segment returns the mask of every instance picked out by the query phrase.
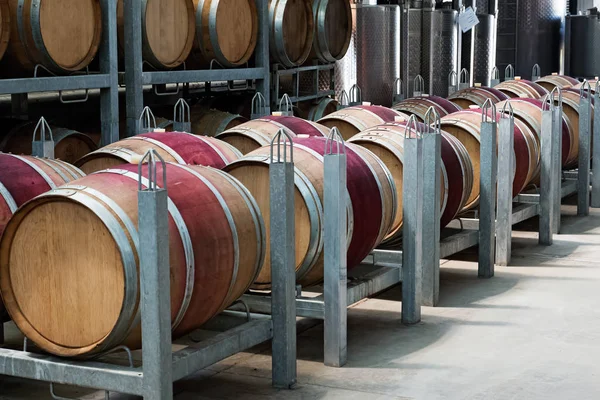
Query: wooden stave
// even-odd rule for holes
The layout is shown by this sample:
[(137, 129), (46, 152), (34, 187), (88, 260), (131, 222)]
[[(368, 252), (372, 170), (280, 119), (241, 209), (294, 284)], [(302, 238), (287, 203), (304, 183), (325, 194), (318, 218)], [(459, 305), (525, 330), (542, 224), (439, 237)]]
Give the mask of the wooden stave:
[[(216, 263), (223, 259), (204, 251), (193, 250), (196, 258), (194, 285), (198, 285), (196, 289), (190, 292), (186, 286), (183, 301), (189, 303), (178, 325), (174, 327), (174, 337), (181, 336), (204, 323), (213, 315), (221, 311), (246, 291), (253, 279), (264, 255), (264, 231), (261, 217), (252, 198), (244, 187), (237, 181), (218, 170), (207, 167), (168, 164), (167, 182), (175, 183), (169, 185), (170, 190), (169, 197), (186, 227), (187, 231), (195, 240), (203, 236), (194, 234), (194, 230), (204, 229), (207, 236), (212, 235), (215, 249), (223, 245), (225, 235), (217, 237), (211, 233), (206, 233), (206, 226), (214, 228), (215, 224), (206, 222), (204, 227), (198, 227), (203, 223), (195, 218), (198, 212), (188, 203), (182, 207), (189, 191), (176, 193), (178, 186), (178, 177), (185, 176), (190, 182), (194, 180), (193, 185), (188, 184), (188, 188), (197, 189), (197, 194), (201, 192), (198, 186), (202, 186), (202, 191), (215, 200), (203, 203), (207, 215), (211, 215), (221, 207), (221, 213), (233, 215), (236, 220), (229, 219), (222, 225), (240, 227), (252, 224), (256, 225), (238, 234), (234, 240), (234, 227), (230, 233), (233, 243), (241, 243), (240, 238), (247, 238), (248, 233), (254, 233), (257, 246), (251, 241), (246, 245), (241, 246), (232, 258), (239, 257), (235, 262), (240, 261), (239, 255), (243, 250), (250, 253), (255, 249), (254, 258), (247, 259), (239, 265), (240, 270), (236, 271), (234, 266), (222, 263), (222, 269), (207, 272), (211, 275), (221, 273), (220, 277), (231, 275), (231, 281), (221, 289), (221, 296), (208, 305), (207, 299), (216, 294), (215, 285), (202, 284), (207, 278), (198, 276), (199, 264), (205, 261), (197, 256), (206, 253), (208, 258)], [(56, 344), (45, 338), (15, 310), (20, 306), (13, 304), (12, 314), (16, 314), (15, 323), (22, 324), (24, 333), (46, 351), (66, 357), (78, 356), (89, 357), (108, 350), (121, 342), (132, 348), (139, 348), (141, 344), (141, 329), (139, 315), (139, 286), (133, 285), (136, 290), (130, 290), (130, 305), (136, 303), (122, 319), (113, 325), (116, 330), (120, 323), (122, 328), (119, 332), (111, 332), (112, 337), (103, 338), (92, 346), (76, 347), (71, 348)], [(62, 191), (73, 192), (81, 188), (98, 187), (98, 180), (110, 178), (122, 178), (127, 185), (127, 196), (130, 203), (137, 204), (137, 166), (126, 166), (131, 171), (121, 170), (109, 170), (89, 176), (86, 180), (81, 180), (87, 187), (80, 185), (67, 186), (39, 197), (26, 205), (22, 215), (16, 218), (24, 219), (27, 208), (31, 209), (50, 199), (71, 199), (72, 193), (61, 197), (58, 193)], [(10, 286), (6, 277), (7, 271), (5, 250), (2, 270), (5, 276), (3, 283), (5, 295), (14, 302), (14, 297), (10, 292)], [(174, 214), (170, 205), (169, 229), (175, 238), (179, 235), (173, 219)], [(234, 209), (224, 210), (233, 203), (243, 206), (234, 214)], [(137, 251), (134, 243), (130, 242), (135, 256), (130, 259), (137, 263)], [(9, 239), (2, 238), (2, 244), (6, 250)], [(181, 310), (172, 311), (172, 317), (179, 314)], [(108, 198), (115, 197), (115, 193), (105, 194)], [(182, 250), (171, 244), (171, 250)], [(222, 188), (228, 189), (229, 197), (225, 197), (226, 191)], [(236, 281), (241, 276), (246, 282)], [(206, 312), (207, 305), (213, 308)], [(145, 168), (144, 175), (147, 175), (147, 166)], [(138, 274), (134, 267), (132, 273)], [(238, 197), (234, 200), (231, 193)], [(211, 290), (199, 290), (203, 287)], [(186, 324), (186, 319), (193, 322)], [(163, 172), (159, 168), (159, 175)], [(201, 176), (203, 184), (199, 182)], [(119, 188), (123, 194), (123, 187)], [(205, 263), (201, 265), (214, 265)], [(212, 212), (207, 211), (212, 207)], [(204, 310), (204, 315), (199, 313)]]
[(414, 115), (418, 118), (420, 122), (423, 122), (426, 114), (430, 107), (433, 107), (441, 117), (461, 110), (459, 107), (447, 100), (438, 96), (423, 96), (421, 97), (415, 97), (404, 100), (394, 105), (392, 108), (397, 111), (410, 115)]
[(1, 17), (0, 22), (0, 61), (5, 53), (8, 47), (10, 41), (11, 33), (11, 21), (10, 10), (8, 0), (0, 0), (0, 13)]
[(317, 122), (329, 128), (337, 127), (345, 141), (349, 139), (358, 133), (374, 126), (393, 121), (397, 118), (409, 119), (408, 115), (399, 111), (382, 106), (364, 105), (347, 107), (326, 116)]
[(215, 138), (225, 141), (238, 149), (243, 154), (247, 154), (260, 148), (260, 147), (270, 145), (271, 141), (281, 128), (293, 138), (299, 135), (318, 136), (324, 136), (329, 134), (329, 130), (318, 123), (301, 119), (297, 117), (281, 116), (272, 115), (249, 121), (223, 132)]
[(519, 97), (524, 98), (540, 99), (549, 93), (546, 89), (536, 83), (526, 80), (520, 79), (518, 80), (514, 80), (506, 81), (502, 82), (494, 87), (496, 89), (501, 91), (511, 98)]
[(472, 87), (460, 90), (449, 96), (448, 99), (456, 104), (463, 109), (468, 109), (471, 105), (475, 105), (479, 107), (483, 107), (485, 101), (489, 99), (495, 104), (508, 99), (508, 95), (497, 89), (488, 87), (480, 86), (482, 87)]
[(304, 3), (307, 16), (307, 33), (306, 42), (298, 59), (292, 60), (289, 56), (285, 48), (285, 39), (283, 34), (284, 26), (284, 16), (285, 10), (288, 0), (270, 0), (269, 7), (270, 54), (272, 59), (286, 67), (294, 67), (302, 65), (309, 57), (312, 47), (314, 36), (314, 27), (313, 14), (311, 0), (299, 0)]
[(234, 114), (214, 109), (208, 109), (208, 110), (201, 106), (196, 106), (191, 108), (191, 133), (198, 135), (203, 135), (213, 137), (215, 137), (225, 131), (248, 121), (247, 119), (238, 114)]
[[(148, 27), (146, 25), (146, 13), (149, 0), (142, 0), (141, 10), (142, 38), (142, 58), (155, 69), (161, 70), (168, 69), (172, 69), (177, 67), (184, 63), (190, 54), (194, 43), (196, 28), (194, 6), (192, 0), (186, 0), (186, 7), (188, 11), (188, 34), (185, 44), (181, 53), (176, 59), (165, 62), (161, 61), (154, 52), (149, 43), (148, 32)], [(125, 39), (124, 26), (123, 0), (118, 0), (117, 7), (117, 19), (118, 43), (121, 58), (124, 58), (125, 49), (124, 44)]]
[[(10, 38), (5, 53), (5, 67), (3, 73), (13, 76), (30, 75), (35, 72), (36, 66), (40, 65), (54, 74), (67, 74), (84, 69), (93, 61), (99, 49), (102, 37), (102, 12), (99, 0), (93, 0), (92, 5), (94, 12), (94, 32), (91, 45), (86, 55), (77, 63), (73, 65), (59, 65), (49, 54), (43, 41), (43, 33), (41, 32), (40, 21), (41, 0), (8, 0), (10, 19)], [(16, 18), (15, 14), (31, 18)]]
[(185, 164), (209, 166), (220, 169), (229, 163), (238, 159), (241, 155), (234, 147), (216, 138), (200, 136), (182, 132), (153, 132), (130, 137), (101, 148), (83, 157), (76, 162), (76, 166), (89, 173), (121, 164), (137, 164), (149, 149), (155, 149), (166, 161)]
[(565, 75), (548, 75), (534, 81), (539, 85), (545, 88), (548, 92), (552, 91), (556, 87), (563, 89), (569, 88), (578, 84), (580, 82), (576, 79)]
[(219, 0), (193, 0), (195, 11), (195, 40), (194, 38), (192, 49), (188, 58), (188, 63), (193, 67), (197, 66), (206, 68), (210, 66), (211, 61), (215, 60), (224, 67), (233, 68), (241, 66), (247, 63), (254, 53), (256, 47), (258, 36), (258, 17), (255, 0), (246, 0), (252, 13), (253, 25), (250, 42), (246, 51), (240, 59), (236, 60), (229, 59), (223, 52), (218, 41), (217, 22), (217, 16), (219, 4)]
[(314, 0), (312, 5), (314, 20), (314, 35), (312, 47), (309, 57), (311, 59), (317, 59), (322, 62), (327, 63), (335, 62), (342, 59), (347, 52), (351, 41), (353, 24), (350, 3), (345, 0), (339, 0), (344, 6), (347, 27), (344, 44), (338, 54), (332, 54), (326, 34), (327, 20), (327, 13), (328, 3), (335, 0)]
[[(571, 132), (573, 135), (572, 140), (573, 138), (572, 146), (574, 146), (573, 152), (570, 152), (567, 162), (566, 168), (573, 168), (578, 165), (579, 153), (579, 108), (581, 92), (581, 89), (566, 88), (562, 90), (563, 107), (564, 117), (571, 128)], [(593, 126), (594, 118), (594, 109), (595, 105), (594, 101), (595, 97), (590, 95), (591, 111), (590, 116)], [(587, 93), (583, 93), (587, 98)]]

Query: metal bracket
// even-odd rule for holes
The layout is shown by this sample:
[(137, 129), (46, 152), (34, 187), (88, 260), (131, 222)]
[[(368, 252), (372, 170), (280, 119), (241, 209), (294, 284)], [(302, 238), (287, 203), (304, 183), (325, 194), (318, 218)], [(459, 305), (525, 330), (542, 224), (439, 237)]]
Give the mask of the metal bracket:
[(498, 125), (499, 132), (498, 137), (498, 168), (496, 232), (496, 264), (503, 266), (509, 265), (511, 257), (512, 222), (514, 169), (514, 111), (511, 102), (505, 102)]
[(349, 97), (345, 90), (342, 90), (342, 91), (339, 97), (338, 106), (338, 110), (345, 108), (350, 106), (350, 102)]
[(551, 245), (553, 241), (553, 235), (555, 232), (555, 227), (556, 198), (555, 193), (561, 182), (556, 180), (557, 174), (556, 169), (560, 167), (560, 159), (556, 160), (557, 152), (555, 146), (561, 146), (562, 141), (555, 142), (554, 138), (555, 124), (555, 120), (554, 116), (556, 107), (551, 93), (543, 98), (542, 108), (541, 145), (541, 173), (540, 196), (540, 209), (539, 242), (542, 245)]
[(362, 91), (360, 87), (356, 84), (354, 84), (351, 88), (349, 92), (349, 104), (350, 106), (354, 106), (362, 104)]
[[(52, 134), (52, 130), (44, 117), (41, 117), (36, 126), (33, 133), (32, 144), (32, 155), (37, 157), (48, 158), (53, 159), (55, 155), (54, 151), (55, 145)], [(40, 133), (40, 137), (37, 141), (38, 131)], [(48, 135), (49, 140), (45, 140)]]
[(458, 86), (458, 90), (461, 90), (466, 89), (470, 87), (470, 76), (469, 71), (465, 68), (463, 68), (460, 73), (459, 81)]
[(592, 90), (589, 82), (584, 80), (580, 89), (579, 108), (579, 148), (578, 171), (578, 193), (577, 212), (578, 216), (585, 216), (589, 215), (590, 199), (589, 186), (590, 188), (590, 160), (591, 156), (592, 110)]
[(266, 102), (264, 95), (260, 92), (256, 92), (252, 99), (251, 106), (251, 119), (256, 119), (261, 118), (268, 115), (268, 110)]
[(541, 77), (541, 69), (539, 65), (539, 64), (536, 63), (533, 67), (532, 70), (532, 81), (534, 82), (540, 79)]
[(176, 86), (175, 91), (169, 91), (165, 90), (164, 92), (159, 92), (158, 89), (159, 86), (164, 86), (166, 90), (166, 85), (153, 85), (154, 94), (157, 96), (168, 96), (175, 95), (179, 94), (180, 90), (180, 83), (176, 83)]
[(405, 96), (403, 90), (403, 83), (401, 78), (396, 78), (393, 83), (393, 89), (392, 104), (394, 105), (399, 103), (405, 99)]
[(154, 115), (151, 110), (147, 105), (143, 110), (138, 120), (139, 131), (138, 134), (153, 132), (157, 128), (156, 121)]
[(191, 114), (189, 104), (182, 98), (180, 98), (175, 105), (174, 110), (173, 129), (177, 132), (184, 132), (191, 133)]
[(514, 80), (515, 76), (515, 73), (514, 68), (511, 63), (505, 68), (505, 72), (504, 81)]
[(492, 88), (500, 84), (500, 75), (499, 70), (495, 65), (492, 69), (491, 74), (492, 77), (490, 83), (490, 87), (492, 87)]
[(417, 75), (414, 79), (413, 84), (413, 97), (419, 97), (423, 96), (424, 92), (424, 87), (425, 85), (423, 77), (421, 75)]
[(448, 88), (448, 96), (450, 96), (455, 93), (458, 89), (458, 77), (456, 71), (455, 72), (454, 70), (449, 73), (448, 78), (449, 85)]
[(286, 92), (282, 97), (279, 102), (278, 108), (278, 112), (282, 115), (287, 116), (294, 116), (293, 111), (293, 106), (291, 101), (290, 98)]

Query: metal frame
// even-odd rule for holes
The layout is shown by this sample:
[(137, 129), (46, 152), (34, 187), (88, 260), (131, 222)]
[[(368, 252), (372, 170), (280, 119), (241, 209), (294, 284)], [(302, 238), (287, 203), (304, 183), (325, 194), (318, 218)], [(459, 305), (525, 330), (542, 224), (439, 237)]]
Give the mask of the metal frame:
[[(287, 77), (291, 76), (291, 80), (292, 90), (289, 98), (292, 103), (297, 103), (303, 101), (313, 100), (335, 95), (334, 84), (334, 73), (335, 63), (323, 64), (316, 61), (314, 65), (291, 68), (287, 68), (279, 64), (272, 65), (272, 76), (273, 81), (271, 98), (272, 102), (272, 108), (276, 108), (284, 95), (280, 95), (281, 89), (281, 77)], [(312, 82), (310, 91), (305, 92), (301, 92), (301, 75), (311, 74), (311, 78)], [(321, 90), (320, 83), (320, 78), (322, 73), (329, 73), (329, 90)]]
[(66, 76), (36, 77), (26, 78), (0, 79), (0, 94), (10, 94), (13, 107), (13, 113), (21, 116), (25, 116), (28, 102), (26, 94), (37, 92), (59, 91), (61, 102), (71, 102), (62, 98), (62, 91), (71, 90), (86, 90), (86, 98), (88, 89), (100, 89), (100, 95), (102, 130), (102, 145), (106, 145), (119, 140), (118, 74), (117, 37), (117, 0), (101, 0), (102, 16), (102, 41), (98, 52), (100, 72), (90, 74), (77, 74)]
[[(140, 278), (141, 286), (142, 353), (143, 365), (126, 367), (99, 361), (81, 361), (58, 358), (53, 356), (0, 348), (0, 374), (48, 382), (52, 392), (54, 383), (71, 385), (102, 390), (111, 391), (141, 396), (146, 400), (169, 400), (173, 398), (172, 383), (234, 354), (271, 339), (273, 352), (273, 385), (278, 388), (290, 388), (296, 383), (296, 333), (294, 255), (293, 180), (293, 157), (290, 163), (286, 157), (278, 157), (270, 165), (272, 222), (274, 229), (270, 237), (273, 280), (272, 317), (250, 320), (208, 339), (173, 352), (171, 339), (169, 259), (166, 172), (164, 161), (154, 150), (150, 150), (141, 161), (138, 199), (139, 215)], [(141, 164), (148, 160), (148, 181), (142, 186)], [(156, 165), (159, 161), (163, 166), (162, 184), (157, 183)], [(286, 133), (280, 131), (279, 138)], [(244, 317), (252, 315), (248, 312)]]
[(142, 9), (142, 0), (132, 0), (124, 2), (124, 36), (129, 39), (125, 42), (125, 73), (126, 99), (127, 134), (131, 137), (139, 131), (138, 118), (143, 109), (143, 85), (161, 85), (174, 83), (179, 84), (183, 83), (246, 80), (255, 80), (257, 92), (261, 93), (265, 99), (267, 108), (270, 104), (269, 39), (268, 6), (268, 0), (256, 0), (256, 4), (258, 16), (258, 38), (254, 56), (255, 60), (255, 67), (251, 68), (190, 70), (155, 71), (143, 71), (142, 40), (142, 26), (140, 17)]

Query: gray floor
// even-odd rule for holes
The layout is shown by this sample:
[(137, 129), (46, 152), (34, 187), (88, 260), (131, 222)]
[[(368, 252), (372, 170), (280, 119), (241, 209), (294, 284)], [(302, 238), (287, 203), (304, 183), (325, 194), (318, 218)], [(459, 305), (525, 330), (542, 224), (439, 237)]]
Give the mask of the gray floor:
[[(226, 360), (174, 386), (179, 400), (190, 399), (452, 399), (522, 399), (533, 400), (564, 399), (600, 399), (600, 210), (587, 218), (576, 218), (573, 206), (563, 206), (563, 232), (552, 247), (537, 246), (537, 234), (525, 231), (515, 232), (513, 262), (510, 268), (497, 267), (495, 278), (488, 280), (477, 279), (473, 251), (461, 255), (459, 260), (446, 261), (442, 268), (440, 307), (423, 309), (423, 322), (409, 328), (400, 324), (400, 288), (396, 287), (376, 298), (358, 304), (349, 311), (348, 365), (340, 369), (323, 367), (323, 332), (321, 324), (313, 325), (298, 337), (298, 385), (294, 391), (271, 390), (269, 346), (264, 345)], [(50, 399), (47, 385), (0, 377), (0, 399)], [(77, 392), (68, 388), (60, 388), (56, 391), (66, 396), (101, 399), (101, 393)], [(131, 398), (116, 395), (110, 398)]]

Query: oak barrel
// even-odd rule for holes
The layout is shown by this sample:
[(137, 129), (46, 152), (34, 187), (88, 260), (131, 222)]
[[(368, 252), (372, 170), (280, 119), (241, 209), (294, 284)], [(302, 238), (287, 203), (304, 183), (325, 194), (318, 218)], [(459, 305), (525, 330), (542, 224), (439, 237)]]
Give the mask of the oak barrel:
[[(592, 93), (595, 93), (595, 90), (598, 79), (590, 79), (592, 80), (588, 80)], [(578, 83), (571, 88), (573, 89), (580, 90), (583, 86), (583, 82), (580, 82)], [(587, 90), (587, 86), (586, 84), (586, 88)]]
[(334, 62), (343, 58), (347, 51), (351, 40), (353, 24), (350, 3), (348, 0), (313, 0), (312, 6), (314, 18), (314, 36), (310, 58), (326, 63)]
[[(404, 140), (407, 122), (390, 122), (367, 129), (352, 138), (348, 142), (365, 147), (379, 157), (389, 170), (394, 180), (396, 189), (397, 209), (395, 220), (383, 243), (392, 245), (397, 244), (402, 234), (403, 208), (403, 163)], [(441, 223), (442, 227), (448, 224), (466, 204), (467, 199), (471, 192), (473, 183), (473, 168), (466, 150), (462, 144), (454, 136), (442, 131), (442, 139), (441, 154), (442, 160), (440, 177), (441, 175)], [(419, 123), (419, 129), (424, 132), (426, 127), (423, 123)]]
[(461, 110), (459, 106), (448, 100), (438, 96), (422, 96), (420, 97), (415, 97), (406, 99), (396, 104), (392, 107), (393, 109), (404, 113), (408, 115), (415, 115), (423, 123), (426, 114), (430, 107), (433, 107), (441, 117)]
[[(564, 117), (569, 125), (572, 136), (573, 145), (572, 150), (569, 155), (569, 159), (566, 168), (574, 167), (578, 165), (579, 145), (579, 115), (580, 91), (572, 88), (567, 88), (562, 90), (563, 107)], [(594, 117), (594, 109), (595, 105), (594, 102), (595, 96), (590, 96), (591, 110), (590, 116), (593, 125)], [(587, 97), (587, 92), (583, 94)]]
[(5, 56), (3, 73), (12, 76), (32, 75), (35, 68), (38, 64), (56, 74), (63, 74), (83, 69), (89, 65), (96, 55), (101, 41), (102, 21), (100, 0), (57, 0), (53, 1), (31, 0), (9, 0), (10, 28), (10, 39)]
[(564, 75), (553, 74), (540, 78), (534, 82), (538, 84), (543, 87), (550, 92), (556, 87), (561, 89), (565, 89), (579, 84), (579, 81), (577, 79)]
[[(348, 243), (347, 264), (350, 269), (359, 264), (384, 238), (391, 228), (396, 214), (396, 206), (394, 181), (388, 169), (373, 153), (355, 144), (347, 143), (347, 184), (348, 194), (346, 210), (348, 217)], [(311, 137), (309, 138), (294, 138), (293, 153), (295, 172), (295, 197), (296, 281), (305, 287), (323, 280), (323, 195), (324, 153), (326, 138)], [(242, 182), (255, 197), (264, 219), (268, 236), (270, 229), (269, 177), (270, 147), (266, 146), (248, 154), (244, 157), (226, 167), (226, 171)], [(271, 283), (269, 246), (267, 242), (267, 253), (265, 262), (255, 283), (254, 288), (269, 288)]]
[(223, 132), (246, 122), (247, 122), (247, 119), (238, 114), (233, 114), (226, 112), (213, 109), (207, 109), (202, 106), (198, 105), (191, 108), (191, 133), (198, 135), (202, 135), (214, 137)]
[(0, 60), (4, 55), (8, 46), (11, 34), (11, 20), (9, 4), (9, 0), (0, 0)]
[[(134, 349), (141, 346), (138, 262), (139, 258), (138, 247), (137, 214), (138, 180), (137, 165), (127, 165), (122, 168), (103, 171), (86, 177), (38, 197), (21, 208), (10, 221), (0, 242), (0, 289), (11, 317), (23, 333), (45, 351), (62, 356), (90, 356), (124, 344)], [(265, 230), (257, 206), (249, 193), (240, 183), (221, 171), (207, 167), (169, 164), (166, 173), (169, 201), (169, 246), (171, 289), (171, 318), (174, 338), (179, 337), (195, 329), (228, 306), (246, 291), (255, 278), (264, 256)], [(162, 167), (158, 166), (157, 176), (162, 176)], [(147, 165), (142, 173), (148, 176)]]
[(312, 48), (314, 33), (314, 28), (312, 4), (312, 0), (270, 0), (269, 6), (270, 40), (270, 51), (272, 59), (286, 67), (293, 67), (301, 65), (307, 60)]
[(233, 146), (243, 154), (249, 153), (263, 146), (268, 146), (281, 128), (293, 138), (299, 135), (316, 136), (327, 136), (329, 133), (329, 129), (317, 123), (305, 120), (295, 117), (272, 115), (250, 121), (235, 127), (217, 135), (217, 138), (226, 142)]
[(327, 97), (326, 97), (319, 100), (315, 103), (311, 102), (307, 107), (300, 107), (303, 111), (307, 110), (306, 115), (308, 120), (313, 121), (317, 121), (330, 114), (337, 111), (339, 107), (339, 104), (337, 100)]
[(474, 105), (482, 107), (489, 98), (494, 104), (507, 99), (510, 97), (498, 89), (482, 86), (480, 87), (472, 87), (460, 90), (449, 96), (448, 99), (463, 109), (467, 109), (471, 106)]
[[(515, 99), (508, 100), (514, 111), (515, 121), (520, 120), (526, 124), (534, 133), (538, 144), (541, 145), (542, 108), (542, 101), (535, 99)], [(578, 143), (575, 143), (574, 136), (569, 124), (566, 119), (566, 115), (563, 114), (562, 131), (562, 167), (566, 166), (574, 157), (576, 145), (578, 150)], [(506, 102), (501, 102), (497, 104), (497, 110), (502, 110)]]
[[(141, 0), (142, 6), (142, 15), (140, 16), (142, 25), (142, 59), (156, 69), (166, 69), (178, 67), (187, 59), (192, 49), (196, 32), (196, 24), (193, 0)], [(123, 6), (124, 0), (118, 0), (117, 15), (120, 52), (123, 57), (125, 40)]]
[(195, 8), (195, 25), (196, 36), (190, 56), (191, 66), (197, 63), (202, 67), (209, 67), (211, 60), (215, 60), (224, 67), (230, 68), (244, 65), (253, 54), (257, 43), (258, 23), (258, 18), (255, 0), (193, 0)]
[(495, 86), (494, 88), (504, 93), (508, 96), (512, 98), (518, 97), (525, 98), (529, 98), (538, 99), (542, 98), (549, 93), (545, 88), (536, 83), (527, 80), (519, 79), (514, 80), (505, 81)]
[(358, 133), (374, 126), (393, 121), (398, 117), (402, 117), (408, 120), (409, 116), (406, 114), (386, 107), (363, 104), (342, 109), (326, 116), (317, 122), (329, 128), (337, 127), (345, 140), (349, 139)]
[(242, 155), (233, 147), (226, 143), (215, 138), (179, 132), (155, 132), (135, 136), (113, 143), (89, 154), (77, 161), (76, 165), (87, 173), (91, 173), (126, 163), (137, 164), (149, 149), (155, 149), (166, 161), (182, 164), (200, 165), (221, 168), (238, 158)]
[[(54, 153), (54, 158), (70, 163), (74, 163), (83, 156), (97, 149), (97, 145), (93, 138), (83, 133), (69, 129), (51, 126), (53, 139), (55, 144)], [(0, 142), (0, 151), (8, 153), (31, 155), (32, 151), (32, 143), (33, 135), (37, 122), (25, 122), (18, 120), (2, 119), (0, 122), (4, 128), (8, 131), (2, 138)]]
[[(441, 128), (458, 139), (465, 147), (471, 159), (473, 166), (474, 176), (473, 187), (463, 210), (473, 209), (478, 203), (480, 192), (480, 134), (482, 115), (482, 110), (478, 108), (466, 110), (441, 118)], [(515, 172), (513, 183), (513, 193), (516, 197), (533, 179), (539, 166), (539, 147), (532, 132), (515, 120), (514, 137)], [(497, 120), (502, 116), (497, 113)]]

